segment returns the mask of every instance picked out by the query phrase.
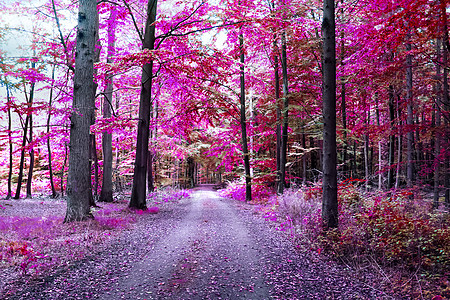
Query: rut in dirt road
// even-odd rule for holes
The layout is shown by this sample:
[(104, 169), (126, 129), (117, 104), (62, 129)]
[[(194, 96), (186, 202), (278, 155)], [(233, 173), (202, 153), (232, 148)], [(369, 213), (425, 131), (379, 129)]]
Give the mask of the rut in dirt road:
[(111, 243), (88, 258), (56, 271), (32, 284), (25, 285), (7, 299), (102, 299), (106, 300), (127, 299), (348, 299), (386, 299), (374, 289), (353, 279), (351, 272), (331, 262), (325, 262), (312, 252), (295, 251), (295, 247), (285, 233), (274, 230), (272, 224), (254, 213), (253, 207), (247, 204), (220, 198), (216, 192), (207, 187), (196, 188), (191, 197), (163, 207), (158, 214), (140, 215), (138, 222)]

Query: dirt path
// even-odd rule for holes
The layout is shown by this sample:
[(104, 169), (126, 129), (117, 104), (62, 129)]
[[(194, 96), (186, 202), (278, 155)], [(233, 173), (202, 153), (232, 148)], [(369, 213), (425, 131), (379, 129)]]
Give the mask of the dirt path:
[[(370, 299), (378, 296), (373, 289), (350, 279), (350, 273), (332, 264), (328, 264), (312, 256), (296, 253), (293, 246), (282, 234), (270, 228), (268, 222), (255, 215), (245, 205), (222, 199), (208, 187), (195, 190), (191, 197), (168, 209), (164, 209), (155, 215), (144, 215), (133, 230), (128, 231), (116, 241), (90, 258), (58, 271), (35, 284), (21, 289), (8, 299), (192, 299)], [(248, 209), (238, 209), (239, 204)]]

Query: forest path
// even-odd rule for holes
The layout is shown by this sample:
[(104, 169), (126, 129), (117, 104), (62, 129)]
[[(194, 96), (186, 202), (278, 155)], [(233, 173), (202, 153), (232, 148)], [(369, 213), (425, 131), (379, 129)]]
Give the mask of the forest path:
[(195, 188), (191, 197), (162, 209), (159, 213), (139, 216), (139, 221), (110, 244), (87, 259), (79, 261), (44, 278), (39, 282), (24, 288), (9, 299), (224, 299), (372, 299), (378, 296), (373, 289), (351, 279), (350, 272), (331, 263), (324, 262), (316, 256), (298, 251), (284, 233), (274, 230), (268, 222), (253, 213), (252, 206), (220, 198), (210, 187)]

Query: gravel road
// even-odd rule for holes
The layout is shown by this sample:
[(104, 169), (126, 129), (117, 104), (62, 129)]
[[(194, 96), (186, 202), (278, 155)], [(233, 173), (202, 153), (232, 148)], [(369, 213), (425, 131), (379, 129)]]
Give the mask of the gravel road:
[(86, 259), (60, 269), (30, 285), (25, 285), (17, 290), (16, 294), (6, 299), (205, 299), (367, 299), (384, 298), (374, 289), (353, 279), (350, 271), (307, 253), (298, 252), (284, 233), (274, 230), (270, 223), (254, 213), (250, 205), (220, 198), (209, 186), (195, 189), (191, 197), (161, 209), (159, 213), (139, 216), (139, 221), (110, 244), (103, 247)]

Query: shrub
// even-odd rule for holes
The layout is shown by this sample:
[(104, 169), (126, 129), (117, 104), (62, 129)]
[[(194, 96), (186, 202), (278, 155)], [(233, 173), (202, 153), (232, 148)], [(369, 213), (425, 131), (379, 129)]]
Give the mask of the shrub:
[[(431, 213), (431, 204), (417, 197), (411, 201), (411, 190), (390, 191), (386, 193), (379, 192), (372, 194), (366, 193), (359, 187), (361, 180), (349, 180), (340, 184), (338, 192), (339, 210), (339, 230), (323, 231), (321, 224), (321, 188), (319, 184), (313, 186), (287, 189), (283, 195), (275, 195), (270, 198), (266, 206), (262, 209), (266, 218), (277, 223), (280, 230), (291, 230), (299, 245), (305, 249), (331, 254), (346, 263), (358, 267), (363, 262), (394, 270), (402, 270), (399, 274), (400, 279), (392, 284), (398, 286), (390, 287), (401, 293), (414, 293), (410, 284), (411, 276), (421, 276), (421, 278), (429, 278), (430, 290), (421, 292), (431, 297), (441, 290), (440, 296), (450, 297), (450, 289), (447, 278), (450, 274), (450, 243), (449, 214), (444, 212)], [(432, 280), (439, 283), (431, 285)]]
[[(246, 191), (244, 178), (239, 179), (239, 180), (228, 183), (227, 187), (219, 191), (219, 195), (222, 197), (236, 200), (245, 202), (245, 195)], [(252, 189), (252, 202), (267, 202), (271, 194), (272, 194), (262, 181), (262, 179), (255, 178), (252, 183), (251, 187)]]

